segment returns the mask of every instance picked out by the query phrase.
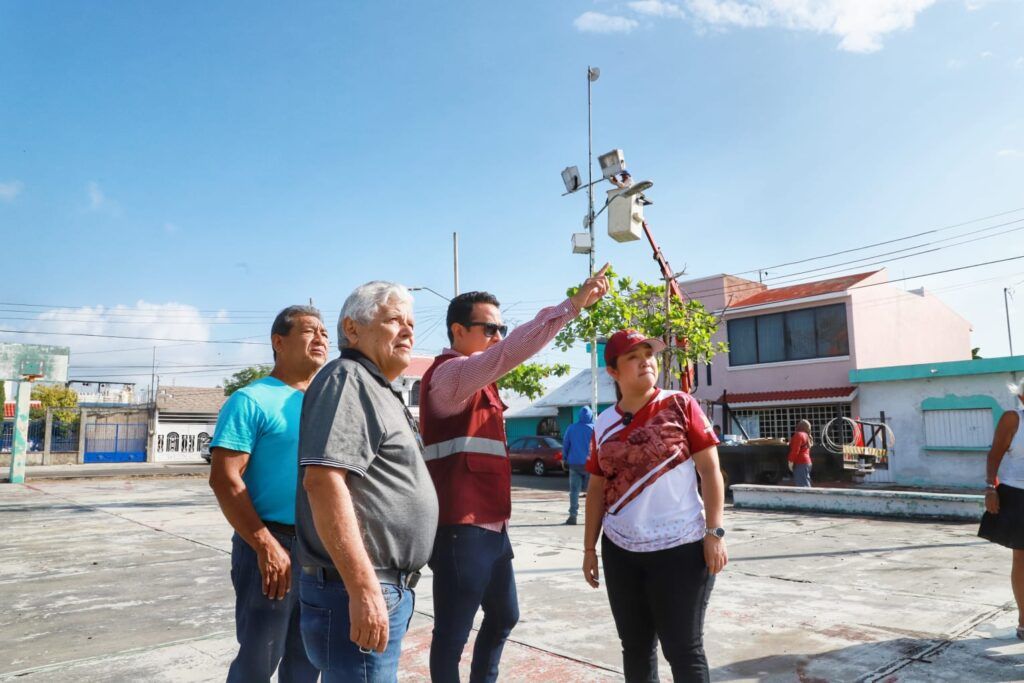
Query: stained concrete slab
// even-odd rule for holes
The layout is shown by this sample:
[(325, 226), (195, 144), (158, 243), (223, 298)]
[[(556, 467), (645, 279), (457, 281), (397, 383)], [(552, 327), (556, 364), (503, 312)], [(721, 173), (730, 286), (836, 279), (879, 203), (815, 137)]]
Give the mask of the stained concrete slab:
[[(926, 523), (799, 513), (726, 510), (730, 564), (717, 580), (706, 623), (706, 646), (715, 681), (1004, 681), (1024, 679), (1024, 642), (1012, 637), (1017, 615), (1008, 583), (1009, 551), (978, 540), (974, 524), (940, 522)], [(5, 532), (0, 539), (0, 643), (0, 680), (57, 681), (221, 681), (234, 654), (233, 599), (229, 577), (230, 532), (201, 477), (48, 481), (0, 486), (0, 506)], [(564, 527), (566, 499), (560, 492), (516, 489), (511, 529), (522, 616), (503, 657), (501, 681), (582, 681), (621, 680), (620, 650), (604, 590), (591, 590), (581, 579), (582, 527)], [(418, 589), (416, 613), (403, 648), (401, 681), (426, 681), (433, 609), (429, 571)], [(662, 681), (672, 679), (662, 660)]]

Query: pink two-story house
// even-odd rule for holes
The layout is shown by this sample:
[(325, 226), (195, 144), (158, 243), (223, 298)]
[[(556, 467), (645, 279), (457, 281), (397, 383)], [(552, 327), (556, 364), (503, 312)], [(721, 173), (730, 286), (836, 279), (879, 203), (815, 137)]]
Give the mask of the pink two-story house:
[[(906, 291), (889, 283), (885, 269), (876, 271), (775, 288), (734, 276), (720, 275), (680, 283), (684, 292), (723, 319), (714, 340), (729, 342), (730, 351), (698, 366), (693, 394), (709, 408), (709, 416), (727, 433), (740, 433), (739, 422), (750, 437), (789, 437), (797, 420), (809, 419), (816, 435), (835, 416), (878, 417), (860, 415), (856, 387), (849, 382), (850, 370), (971, 359), (970, 324), (936, 297), (922, 290)], [(723, 401), (729, 405), (730, 420), (726, 420)]]

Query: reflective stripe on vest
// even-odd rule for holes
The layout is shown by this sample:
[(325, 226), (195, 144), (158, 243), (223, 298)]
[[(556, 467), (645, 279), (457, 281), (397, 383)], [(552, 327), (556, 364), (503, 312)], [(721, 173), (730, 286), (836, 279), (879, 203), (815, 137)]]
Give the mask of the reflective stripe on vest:
[(423, 451), (425, 460), (429, 461), (438, 459), (463, 452), (476, 453), (503, 457), (507, 456), (506, 444), (502, 441), (483, 437), (471, 437), (456, 438), (425, 446)]

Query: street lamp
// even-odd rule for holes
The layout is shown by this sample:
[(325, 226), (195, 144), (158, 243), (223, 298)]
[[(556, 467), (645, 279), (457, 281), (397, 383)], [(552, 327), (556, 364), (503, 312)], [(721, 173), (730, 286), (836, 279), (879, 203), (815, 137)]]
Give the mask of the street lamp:
[(1013, 348), (1012, 333), (1011, 326), (1009, 305), (1008, 300), (1012, 298), (1016, 287), (1024, 283), (1024, 280), (1004, 289), (1003, 288), (1004, 300), (1004, 306), (1005, 310), (1009, 347), (1009, 355), (1014, 356)]
[[(587, 71), (588, 145), (588, 178), (586, 186), (588, 193), (588, 211), (584, 221), (585, 233), (574, 233), (572, 237), (573, 253), (586, 253), (589, 258), (589, 276), (592, 277), (595, 271), (594, 201), (593, 194), (593, 172), (592, 133), (592, 85), (600, 76), (600, 68), (588, 66)], [(591, 409), (596, 416), (598, 410), (597, 359), (597, 340), (596, 335), (591, 340)], [(564, 196), (582, 189), (578, 167), (570, 166), (562, 171), (561, 176), (566, 189)]]
[(427, 286), (417, 286), (415, 287), (406, 287), (410, 291), (428, 291), (443, 299), (447, 302), (449, 302), (452, 300), (448, 297)]

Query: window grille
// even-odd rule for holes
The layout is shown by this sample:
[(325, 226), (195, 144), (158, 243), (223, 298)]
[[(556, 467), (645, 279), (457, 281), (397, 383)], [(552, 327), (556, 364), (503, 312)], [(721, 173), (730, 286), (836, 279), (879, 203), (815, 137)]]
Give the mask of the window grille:
[[(742, 423), (747, 430), (749, 438), (790, 438), (798, 422), (804, 418), (812, 424), (812, 437), (815, 443), (820, 442), (822, 431), (827, 423), (837, 417), (851, 417), (850, 404), (839, 404), (807, 405), (759, 409), (747, 409), (731, 410), (732, 424), (729, 433), (741, 433), (737, 426), (733, 426), (738, 422)], [(852, 440), (852, 432), (848, 423), (844, 422), (840, 431), (832, 431), (833, 438), (842, 439), (845, 444)]]

